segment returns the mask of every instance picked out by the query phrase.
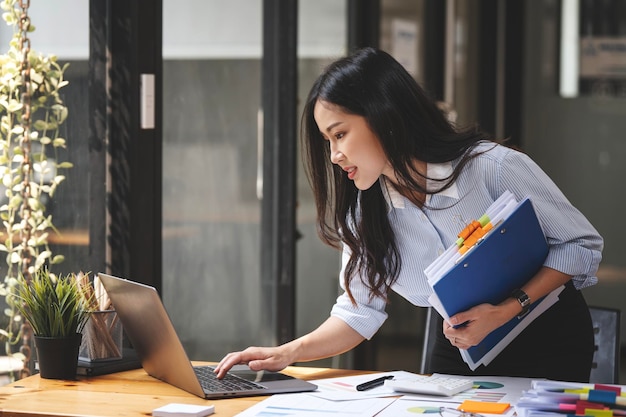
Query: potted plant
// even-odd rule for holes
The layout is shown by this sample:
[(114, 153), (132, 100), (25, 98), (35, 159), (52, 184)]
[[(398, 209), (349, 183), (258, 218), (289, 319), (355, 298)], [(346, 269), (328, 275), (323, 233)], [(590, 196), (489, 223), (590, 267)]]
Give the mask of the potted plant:
[(81, 341), (81, 333), (93, 309), (93, 301), (94, 293), (87, 275), (81, 274), (56, 275), (49, 272), (48, 268), (42, 268), (32, 275), (30, 280), (26, 280), (22, 275), (19, 279), (15, 289), (15, 305), (20, 314), (30, 325), (34, 334), (34, 340), (39, 362), (39, 370), (41, 378), (64, 379), (75, 379), (79, 349)]

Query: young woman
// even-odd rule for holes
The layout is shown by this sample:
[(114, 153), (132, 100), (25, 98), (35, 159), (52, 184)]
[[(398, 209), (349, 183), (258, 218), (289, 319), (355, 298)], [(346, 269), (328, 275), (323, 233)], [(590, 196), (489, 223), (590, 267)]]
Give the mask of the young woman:
[(532, 303), (565, 283), (559, 301), (534, 321), (488, 365), (471, 371), (462, 359), (459, 350), (478, 344), (485, 336), (521, 312), (523, 298), (518, 296), (505, 299), (497, 305), (481, 304), (450, 318), (440, 331), (433, 362), (434, 371), (444, 373), (542, 377), (574, 381), (588, 381), (593, 353), (593, 332), (587, 305), (579, 290), (597, 282), (596, 274), (604, 241), (580, 212), (572, 206), (553, 182), (528, 156), (494, 141), (476, 128), (457, 129), (399, 63), (383, 51), (366, 48), (329, 66), (312, 87), (303, 114), (303, 147), (317, 206), (320, 236), (326, 243), (343, 249), (340, 283), (345, 293), (338, 298), (328, 319), (312, 332), (278, 347), (253, 347), (226, 355), (215, 369), (220, 377), (235, 364), (246, 363), (253, 369), (281, 370), (289, 364), (333, 356), (349, 350), (373, 336), (387, 318), (385, 308), (388, 291), (395, 291), (416, 306), (427, 306), (431, 290), (423, 270), (453, 243), (466, 222), (481, 215), (507, 189), (519, 199), (530, 197), (547, 239), (550, 250), (542, 268), (520, 289)]

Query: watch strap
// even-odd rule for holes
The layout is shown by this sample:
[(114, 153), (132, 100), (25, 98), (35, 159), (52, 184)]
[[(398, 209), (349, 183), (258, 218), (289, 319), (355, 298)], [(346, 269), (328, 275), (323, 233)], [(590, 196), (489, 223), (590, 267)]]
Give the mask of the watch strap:
[(520, 319), (524, 317), (529, 311), (531, 303), (530, 297), (521, 289), (516, 289), (511, 293), (511, 297), (517, 300), (522, 308), (521, 312), (517, 316), (517, 318)]

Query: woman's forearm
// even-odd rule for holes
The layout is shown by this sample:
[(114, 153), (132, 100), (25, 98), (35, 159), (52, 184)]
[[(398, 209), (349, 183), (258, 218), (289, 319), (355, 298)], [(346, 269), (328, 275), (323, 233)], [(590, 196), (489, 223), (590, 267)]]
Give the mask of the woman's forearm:
[[(545, 296), (560, 286), (568, 282), (571, 278), (571, 276), (548, 267), (542, 267), (536, 275), (524, 285), (521, 289), (527, 294), (530, 299), (531, 303), (533, 303)], [(499, 305), (507, 310), (508, 312), (509, 319), (517, 315), (521, 311), (521, 307), (518, 301), (512, 298), (509, 298)]]
[(285, 344), (282, 347), (290, 352), (294, 362), (299, 362), (310, 361), (335, 356), (345, 352), (355, 347), (363, 341), (365, 338), (340, 319), (335, 317), (329, 317), (326, 321), (313, 331), (299, 338)]

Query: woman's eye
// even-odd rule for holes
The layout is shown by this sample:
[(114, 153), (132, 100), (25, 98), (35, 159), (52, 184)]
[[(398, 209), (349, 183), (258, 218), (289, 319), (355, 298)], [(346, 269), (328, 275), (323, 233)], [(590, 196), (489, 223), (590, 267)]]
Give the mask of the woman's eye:
[(343, 132), (335, 134), (335, 138), (337, 139), (341, 139), (346, 135)]

